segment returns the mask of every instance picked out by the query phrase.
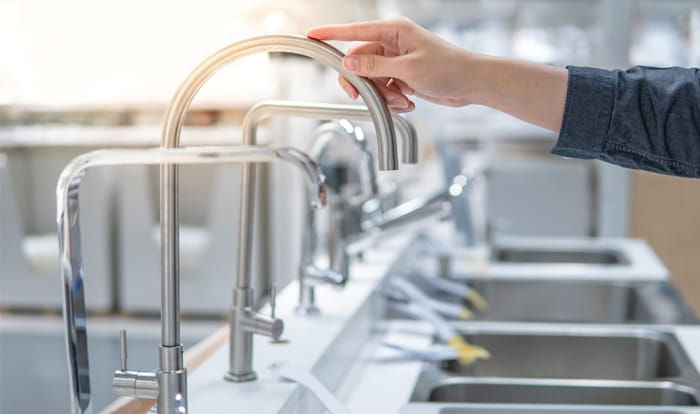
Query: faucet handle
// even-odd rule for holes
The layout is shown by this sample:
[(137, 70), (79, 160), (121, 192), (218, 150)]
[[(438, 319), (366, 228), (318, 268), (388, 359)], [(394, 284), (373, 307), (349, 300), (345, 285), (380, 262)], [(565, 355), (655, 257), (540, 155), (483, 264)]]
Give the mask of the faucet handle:
[(126, 329), (122, 329), (120, 332), (120, 371), (127, 371), (127, 359), (128, 355), (127, 348), (127, 340)]
[(120, 369), (114, 372), (112, 380), (112, 388), (114, 393), (119, 396), (137, 398), (154, 399), (158, 398), (160, 387), (158, 380), (158, 376), (156, 372), (131, 371), (127, 371), (127, 341), (126, 330), (122, 329), (120, 332)]

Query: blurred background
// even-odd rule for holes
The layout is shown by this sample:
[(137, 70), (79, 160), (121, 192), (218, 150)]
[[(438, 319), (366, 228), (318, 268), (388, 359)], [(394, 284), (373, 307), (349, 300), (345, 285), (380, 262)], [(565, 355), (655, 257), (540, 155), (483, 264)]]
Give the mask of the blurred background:
[[(20, 317), (0, 319), (0, 412), (10, 412), (29, 390), (9, 377), (13, 368), (39, 371), (45, 362), (28, 361), (27, 343), (35, 345), (55, 367), (55, 378), (41, 378), (49, 391), (29, 413), (67, 405), (63, 384), (65, 361), (60, 321), (60, 285), (55, 217), (55, 184), (61, 170), (75, 155), (101, 147), (143, 148), (159, 145), (162, 115), (179, 84), (198, 63), (218, 49), (238, 39), (270, 32), (303, 33), (307, 28), (321, 24), (407, 16), (451, 42), (476, 51), (561, 66), (572, 65), (623, 68), (633, 65), (700, 66), (700, 2), (696, 0), (368, 0), (340, 1), (302, 0), (174, 1), (0, 0), (0, 313)], [(667, 266), (686, 301), (700, 313), (700, 213), (700, 186), (697, 181), (629, 171), (596, 161), (565, 160), (548, 155), (557, 135), (483, 107), (446, 108), (417, 101), (416, 111), (408, 116), (419, 129), (421, 165), (382, 175), (383, 180), (399, 183), (404, 198), (420, 190), (428, 177), (435, 177), (447, 154), (458, 154), (455, 163), (488, 173), (477, 200), (484, 239), (503, 235), (646, 238)], [(144, 348), (158, 341), (158, 171), (144, 166), (91, 171), (82, 190), (88, 307), (105, 339), (105, 349), (118, 350), (110, 318), (141, 318), (153, 321), (155, 328), (142, 330)], [(183, 168), (181, 188), (183, 311), (192, 323), (182, 331), (192, 343), (209, 331), (210, 324), (225, 318), (235, 262), (239, 175), (237, 166)], [(182, 135), (184, 145), (240, 143), (240, 123), (252, 104), (268, 98), (348, 103), (332, 72), (309, 60), (282, 54), (251, 56), (217, 74), (197, 95)], [(272, 282), (281, 288), (296, 276), (304, 208), (301, 177), (286, 166), (264, 168), (261, 197), (268, 202), (258, 216), (256, 248), (272, 252), (273, 261), (255, 264), (269, 276), (257, 290), (264, 294)], [(264, 142), (304, 147), (317, 122), (286, 120), (266, 123), (261, 135)], [(109, 384), (96, 384), (98, 406), (110, 400)], [(105, 370), (118, 363), (113, 354), (92, 355)], [(46, 342), (32, 340), (41, 331)]]

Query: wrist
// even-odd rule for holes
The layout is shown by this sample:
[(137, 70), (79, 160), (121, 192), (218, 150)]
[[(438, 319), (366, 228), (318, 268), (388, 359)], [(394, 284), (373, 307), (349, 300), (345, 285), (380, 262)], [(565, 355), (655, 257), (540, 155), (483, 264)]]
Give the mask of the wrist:
[(487, 55), (475, 53), (470, 53), (468, 57), (467, 67), (472, 69), (468, 71), (468, 79), (463, 83), (469, 86), (467, 93), (467, 97), (470, 103), (492, 107), (499, 107), (498, 102), (499, 98), (502, 94), (500, 90), (503, 86), (503, 68), (505, 59)]

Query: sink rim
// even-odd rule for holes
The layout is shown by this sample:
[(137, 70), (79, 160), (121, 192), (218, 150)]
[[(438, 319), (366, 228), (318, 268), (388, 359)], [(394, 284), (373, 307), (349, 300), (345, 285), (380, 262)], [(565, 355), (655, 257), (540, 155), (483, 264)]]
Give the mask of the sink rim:
[[(476, 314), (476, 320), (512, 322), (598, 324), (612, 325), (616, 324), (649, 325), (696, 325), (700, 323), (700, 319), (683, 298), (671, 280), (623, 280), (614, 278), (604, 279), (569, 278), (563, 279), (541, 278), (532, 278), (528, 279), (499, 277), (500, 278), (475, 278), (463, 280), (453, 280), (475, 289), (483, 295), (486, 300), (502, 301), (519, 288), (535, 289), (556, 294), (563, 290), (584, 295), (603, 291), (610, 296), (610, 301), (602, 303), (610, 307), (622, 306), (621, 313), (628, 315), (632, 310), (643, 313), (638, 319), (612, 320), (571, 320), (565, 319), (557, 320), (521, 319), (504, 317), (491, 319), (488, 310), (480, 319), (480, 314)], [(624, 300), (618, 304), (615, 299)], [(450, 296), (443, 295), (448, 301)]]
[[(496, 336), (500, 335), (537, 336), (559, 336), (589, 338), (624, 338), (654, 340), (662, 342), (666, 347), (680, 370), (680, 375), (670, 378), (670, 380), (682, 380), (700, 385), (700, 370), (695, 365), (671, 327), (665, 326), (652, 326), (604, 325), (534, 323), (512, 322), (482, 322), (456, 321), (450, 323), (459, 334), (466, 336), (483, 334)], [(458, 376), (460, 375), (440, 370), (449, 376)], [(500, 377), (504, 378), (513, 378), (522, 379), (522, 377)], [(656, 381), (664, 381), (665, 377)], [(651, 379), (643, 382), (655, 381)], [(562, 378), (566, 380), (575, 380), (573, 379)]]
[(509, 414), (535, 414), (560, 413), (565, 410), (572, 414), (589, 414), (594, 413), (611, 414), (615, 413), (626, 414), (654, 413), (661, 414), (699, 414), (700, 410), (696, 407), (670, 406), (631, 406), (609, 405), (590, 405), (584, 404), (578, 405), (556, 404), (519, 404), (516, 408), (513, 404), (501, 403), (454, 403), (432, 402), (410, 402), (402, 408), (401, 414), (443, 414), (444, 410), (463, 409), (465, 414), (473, 412), (486, 414), (491, 413), (501, 414), (505, 412)]
[[(507, 402), (452, 402), (430, 401), (430, 396), (441, 387), (482, 385), (491, 386), (516, 386), (535, 387), (586, 389), (615, 389), (636, 390), (653, 389), (663, 391), (667, 390), (684, 394), (695, 399), (698, 405), (651, 405), (656, 408), (681, 407), (691, 408), (700, 413), (700, 392), (696, 386), (682, 380), (638, 381), (622, 380), (556, 379), (522, 378), (510, 378), (449, 376), (436, 379), (432, 379), (422, 373), (415, 386), (410, 401), (412, 403), (469, 404), (476, 406), (499, 404), (508, 407), (525, 405), (551, 407), (549, 406), (596, 407), (608, 406), (613, 407), (638, 407), (632, 404), (598, 404), (590, 402), (583, 404), (562, 404)], [(651, 407), (648, 405), (639, 405), (639, 407)]]
[(613, 388), (642, 389), (646, 388), (669, 389), (691, 393), (697, 396), (700, 403), (700, 392), (694, 386), (679, 379), (647, 380), (642, 381), (628, 380), (584, 379), (521, 378), (503, 377), (480, 377), (458, 376), (448, 376), (439, 380), (431, 389), (445, 385), (466, 385), (475, 384), (498, 385), (516, 385), (561, 387), (595, 388)]
[[(575, 248), (568, 246), (560, 246), (554, 245), (545, 247), (541, 246), (512, 246), (493, 244), (489, 251), (489, 258), (492, 263), (516, 263), (539, 264), (573, 264), (603, 266), (629, 266), (631, 261), (626, 253), (621, 249), (609, 246), (582, 246)], [(569, 255), (573, 256), (580, 255), (594, 255), (607, 256), (613, 258), (612, 262), (581, 261), (571, 260), (550, 261), (540, 260), (507, 260), (503, 257), (509, 254), (513, 254), (526, 256), (551, 255)]]

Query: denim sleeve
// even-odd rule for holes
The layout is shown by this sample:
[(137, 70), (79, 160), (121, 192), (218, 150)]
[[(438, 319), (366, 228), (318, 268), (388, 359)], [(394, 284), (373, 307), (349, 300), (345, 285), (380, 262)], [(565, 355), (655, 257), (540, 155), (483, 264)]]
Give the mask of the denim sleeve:
[(575, 158), (598, 159), (624, 167), (644, 170), (678, 176), (700, 178), (700, 69), (672, 67), (666, 68), (634, 67), (625, 71), (570, 66), (568, 88), (563, 120), (558, 140), (552, 150), (554, 154)]

